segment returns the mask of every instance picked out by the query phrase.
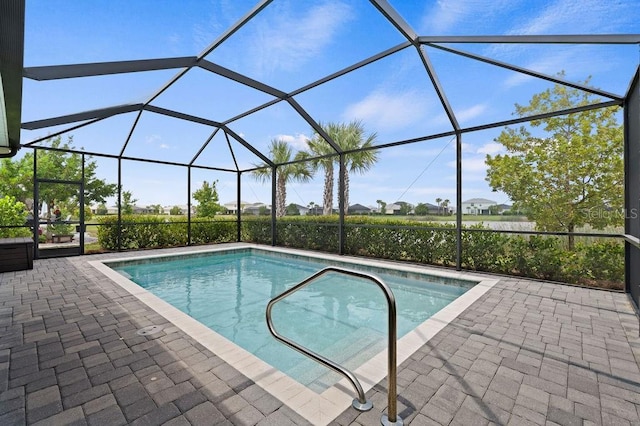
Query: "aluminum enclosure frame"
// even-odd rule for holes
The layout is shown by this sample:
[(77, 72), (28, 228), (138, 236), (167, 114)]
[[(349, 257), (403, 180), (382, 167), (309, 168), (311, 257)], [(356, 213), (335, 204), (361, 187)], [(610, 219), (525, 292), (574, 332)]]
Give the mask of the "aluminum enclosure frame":
[[(229, 124), (276, 104), (286, 103), (325, 140), (339, 160), (340, 168), (344, 168), (344, 156), (355, 151), (345, 151), (325, 133), (318, 122), (293, 97), (406, 49), (414, 49), (424, 67), (425, 79), (434, 89), (451, 125), (451, 131), (404, 140), (387, 141), (370, 149), (383, 149), (445, 137), (456, 137), (456, 196), (457, 268), (461, 270), (462, 236), (462, 152), (463, 136), (468, 133), (599, 108), (618, 106), (625, 107), (625, 158), (626, 162), (625, 201), (627, 210), (638, 207), (636, 202), (640, 197), (639, 171), (634, 168), (640, 162), (635, 160), (635, 152), (639, 149), (638, 71), (628, 93), (623, 95), (608, 92), (522, 67), (461, 50), (451, 45), (478, 43), (513, 44), (563, 44), (640, 45), (640, 34), (596, 35), (420, 36), (386, 0), (370, 0), (371, 5), (405, 38), (403, 42), (297, 89), (286, 92), (211, 62), (205, 58), (267, 7), (274, 0), (262, 0), (208, 46), (198, 56), (191, 56), (145, 60), (63, 65), (23, 68), (23, 78), (39, 80), (77, 78), (175, 68), (178, 72), (146, 100), (140, 103), (121, 105), (22, 123), (22, 128), (31, 130), (63, 125), (72, 126), (42, 138), (23, 143), (21, 147), (46, 150), (51, 148), (37, 145), (47, 139), (117, 115), (134, 112), (138, 114), (118, 155), (72, 149), (67, 152), (118, 159), (118, 182), (121, 188), (121, 162), (127, 160), (186, 167), (188, 179), (187, 198), (191, 203), (191, 171), (195, 168), (235, 173), (238, 184), (236, 205), (240, 205), (242, 174), (253, 169), (240, 169), (230, 139), (235, 140), (263, 163), (272, 168), (272, 205), (275, 206), (275, 180), (277, 168), (290, 163), (276, 164), (263, 152), (229, 128)], [(488, 123), (466, 128), (461, 126), (425, 47), (431, 48), (551, 82), (582, 90), (604, 98), (603, 102), (533, 116)], [(222, 120), (196, 116), (155, 106), (153, 102), (165, 91), (192, 70), (197, 68), (215, 74), (272, 97), (269, 101), (252, 109)], [(154, 160), (127, 155), (127, 147), (142, 114), (158, 114), (211, 127), (211, 134), (202, 144), (189, 162), (185, 163)], [(235, 168), (226, 169), (194, 164), (209, 142), (220, 132), (224, 134)], [(345, 220), (343, 210), (344, 198), (339, 190), (339, 253), (344, 253)], [(640, 238), (635, 225), (626, 220), (625, 234)], [(272, 212), (272, 245), (276, 244), (276, 217)], [(629, 257), (627, 263), (627, 292), (632, 278)], [(240, 216), (238, 212), (238, 240), (240, 240)], [(627, 256), (631, 256), (631, 246), (627, 243)], [(338, 186), (343, 187), (345, 183), (340, 180)], [(190, 229), (191, 217), (189, 213), (188, 220)]]

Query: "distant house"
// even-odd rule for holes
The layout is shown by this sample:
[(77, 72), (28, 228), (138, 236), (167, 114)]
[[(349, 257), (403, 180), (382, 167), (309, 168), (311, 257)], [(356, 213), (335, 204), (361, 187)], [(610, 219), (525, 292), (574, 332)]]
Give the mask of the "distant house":
[(133, 214), (148, 214), (152, 211), (148, 208), (135, 205), (132, 207)]
[(315, 215), (313, 216), (323, 215), (324, 211), (322, 206), (314, 205), (312, 208), (308, 209), (307, 215)]
[(349, 206), (348, 211), (349, 214), (360, 215), (367, 215), (371, 213), (371, 208), (368, 207), (360, 204), (356, 204)]
[[(296, 208), (298, 211), (300, 215), (307, 215), (310, 210), (308, 207), (293, 203), (293, 204)], [(288, 208), (290, 205), (287, 206), (287, 207)]]
[(482, 198), (473, 198), (462, 202), (462, 214), (481, 215), (490, 215), (490, 208), (493, 206), (497, 206), (497, 203), (494, 201)]
[[(171, 211), (176, 207), (180, 210), (181, 214), (186, 215), (188, 211), (188, 205), (184, 204), (180, 204), (182, 205), (170, 205), (162, 206), (162, 214), (167, 215), (171, 215)], [(195, 205), (191, 205), (191, 214), (195, 214), (196, 212), (196, 207)]]
[[(237, 202), (233, 201), (223, 204), (223, 211), (227, 214), (231, 215), (232, 214), (237, 214), (238, 209), (237, 206)], [(242, 212), (245, 206), (249, 205), (251, 204), (245, 201), (241, 201), (240, 204), (241, 208), (241, 212)]]
[(427, 207), (428, 212), (426, 213), (429, 215), (435, 215), (442, 214), (446, 213), (445, 208), (434, 205), (430, 203), (424, 203)]
[(413, 207), (414, 206), (409, 203), (401, 201), (394, 202), (396, 203), (387, 204), (384, 213), (388, 215), (414, 214)]
[(508, 213), (506, 212), (511, 212), (512, 207), (511, 205), (503, 204), (498, 204), (497, 206), (497, 210), (499, 214)]
[(263, 211), (269, 213), (270, 213), (271, 209), (271, 206), (263, 203), (258, 202), (256, 203), (249, 203), (243, 206), (241, 213), (247, 215), (258, 215)]

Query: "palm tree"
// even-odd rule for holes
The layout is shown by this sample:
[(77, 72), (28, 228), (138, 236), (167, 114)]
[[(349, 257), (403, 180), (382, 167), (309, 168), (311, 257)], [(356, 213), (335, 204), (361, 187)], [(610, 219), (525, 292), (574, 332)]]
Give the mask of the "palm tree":
[[(310, 180), (311, 176), (311, 172), (306, 162), (289, 164), (283, 164), (302, 159), (308, 154), (299, 151), (294, 157), (292, 148), (284, 141), (275, 139), (271, 141), (269, 149), (271, 159), (277, 165), (276, 178), (276, 217), (283, 217), (286, 213), (286, 185), (292, 181), (299, 181), (304, 182)], [(256, 179), (265, 182), (269, 182), (272, 176), (271, 169), (266, 163), (254, 164), (258, 169), (252, 171), (252, 176)]]
[(443, 212), (446, 212), (447, 216), (449, 214), (448, 207), (450, 203), (450, 201), (449, 199), (445, 199), (442, 204), (443, 206)]
[[(322, 169), (324, 172), (323, 209), (323, 215), (331, 215), (333, 208), (333, 193), (334, 157), (325, 157), (312, 160), (312, 166), (314, 170)], [(307, 142), (311, 156), (316, 157), (335, 154), (335, 151), (319, 134), (315, 133), (313, 138)], [(333, 139), (338, 134), (338, 125), (330, 123), (322, 126), (323, 130)]]
[[(344, 182), (344, 211), (347, 215), (349, 203), (349, 174), (353, 172), (362, 173), (370, 169), (377, 160), (377, 150), (371, 149), (376, 139), (375, 133), (366, 136), (364, 127), (360, 121), (355, 120), (347, 124), (339, 123), (328, 123), (321, 127), (341, 149), (350, 153), (345, 155)], [(323, 199), (324, 203), (323, 214), (331, 214), (333, 209), (333, 186), (334, 164), (339, 162), (339, 156), (335, 155), (331, 157), (326, 157), (314, 161), (314, 169), (322, 168), (325, 173)], [(336, 154), (332, 147), (316, 133), (313, 139), (308, 142), (311, 155), (315, 157)]]
[(438, 207), (438, 214), (440, 214), (440, 209), (442, 205), (442, 199), (438, 197), (438, 198), (435, 199), (436, 202)]
[(378, 161), (378, 151), (370, 148), (373, 147), (377, 137), (376, 132), (365, 136), (365, 131), (361, 121), (355, 120), (344, 126), (339, 145), (345, 151), (359, 150), (345, 155), (344, 180), (344, 213), (348, 214), (349, 198), (349, 174), (353, 172), (362, 174), (370, 169)]

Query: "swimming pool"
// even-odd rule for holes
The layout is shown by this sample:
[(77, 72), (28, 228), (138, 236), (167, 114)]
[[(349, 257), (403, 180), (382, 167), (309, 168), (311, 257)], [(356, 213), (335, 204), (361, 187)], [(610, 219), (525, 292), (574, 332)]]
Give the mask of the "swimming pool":
[[(244, 244), (238, 244), (234, 249), (218, 248), (176, 257), (159, 256), (103, 262), (95, 261), (90, 263), (231, 365), (315, 424), (325, 424), (349, 406), (353, 397), (351, 388), (344, 380), (334, 383), (339, 377), (274, 340), (270, 335), (257, 333), (262, 329), (265, 334), (264, 309), (268, 300), (327, 265), (340, 266), (376, 274), (391, 286), (398, 300), (398, 337), (398, 364), (406, 359), (496, 282), (476, 274), (464, 274), (415, 266), (390, 264), (382, 270), (383, 262)], [(317, 281), (304, 292), (299, 292), (274, 307), (274, 321), (281, 333), (330, 357), (332, 351), (349, 360), (345, 365), (357, 375), (366, 391), (386, 376), (386, 305), (384, 297), (377, 287), (366, 281), (357, 282), (340, 276), (340, 283), (335, 280)], [(171, 271), (173, 262), (185, 264), (194, 272), (189, 279), (175, 277)], [(424, 282), (427, 270), (437, 283), (428, 284)], [(326, 337), (319, 336), (319, 328), (332, 332)], [(129, 278), (139, 282), (144, 277), (149, 284), (135, 285)], [(197, 322), (185, 313), (202, 317)], [(205, 264), (213, 264), (214, 270), (205, 270)], [(250, 286), (245, 286), (245, 278), (255, 282)], [(292, 315), (305, 317), (291, 322)], [(223, 297), (212, 304), (210, 297)], [(205, 323), (211, 323), (216, 332), (206, 327)], [(435, 290), (441, 301), (432, 297)], [(122, 270), (116, 273), (111, 267)]]
[[(125, 262), (111, 267), (129, 279), (286, 374), (317, 392), (322, 392), (339, 380), (340, 376), (276, 341), (268, 332), (264, 316), (267, 302), (324, 267), (323, 263), (300, 257), (287, 257), (261, 250), (245, 250), (229, 253), (213, 253), (175, 258)], [(273, 312), (274, 322), (282, 334), (354, 371), (366, 360), (385, 348), (387, 332), (387, 304), (383, 294), (375, 285), (357, 278), (333, 273), (317, 280), (314, 284), (276, 305)], [(402, 337), (472, 287), (477, 282), (461, 281), (445, 284), (432, 277), (415, 275), (410, 279), (393, 272), (380, 270), (376, 273), (392, 288), (396, 299), (398, 336)], [(355, 265), (351, 269), (360, 270), (364, 269)]]

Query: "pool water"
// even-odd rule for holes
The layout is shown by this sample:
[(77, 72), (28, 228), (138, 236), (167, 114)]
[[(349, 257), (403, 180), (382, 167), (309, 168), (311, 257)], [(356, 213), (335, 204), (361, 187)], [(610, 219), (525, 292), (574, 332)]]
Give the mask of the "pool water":
[[(336, 383), (341, 377), (280, 343), (269, 334), (265, 319), (266, 304), (271, 299), (326, 266), (314, 260), (286, 257), (256, 250), (233, 253), (187, 256), (121, 263), (111, 267), (142, 287), (311, 389), (321, 392)], [(274, 325), (281, 334), (339, 363), (353, 371), (387, 346), (387, 303), (382, 291), (370, 281), (337, 273), (329, 273), (275, 305), (272, 311)], [(390, 286), (396, 298), (397, 310), (397, 332), (399, 338), (415, 328), (470, 288), (471, 284), (450, 285), (434, 282), (434, 278), (426, 276), (422, 279), (408, 279), (390, 272), (375, 274)], [(349, 264), (349, 269), (360, 269)]]

